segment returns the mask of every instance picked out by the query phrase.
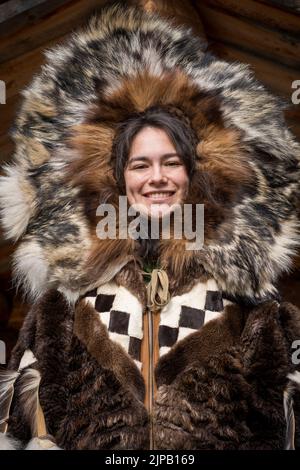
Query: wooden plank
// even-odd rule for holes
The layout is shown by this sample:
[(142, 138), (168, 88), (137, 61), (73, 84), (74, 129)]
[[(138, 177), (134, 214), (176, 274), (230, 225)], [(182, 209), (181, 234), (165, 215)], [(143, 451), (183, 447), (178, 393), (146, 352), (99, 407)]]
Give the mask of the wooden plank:
[(73, 1), (71, 0), (32, 0), (28, 1), (16, 0), (10, 0), (0, 7), (2, 10), (2, 22), (0, 22), (0, 37), (4, 36), (7, 34), (15, 34), (21, 27), (29, 27), (34, 23), (36, 23), (44, 17), (60, 6)]
[(216, 40), (225, 44), (232, 45), (249, 52), (254, 52), (255, 54), (294, 68), (300, 68), (300, 43), (295, 38), (286, 34), (255, 24), (251, 21), (235, 17), (227, 13), (214, 8), (209, 7), (201, 2), (196, 4), (196, 6), (202, 20), (208, 39)]
[(48, 3), (48, 0), (26, 0), (26, 2), (19, 0), (11, 0), (5, 2), (5, 4), (0, 5), (0, 23), (2, 23), (13, 17), (23, 13), (39, 5)]
[[(300, 14), (300, 4), (299, 0), (263, 0), (262, 3), (266, 3), (269, 4), (274, 5), (285, 10), (289, 10), (295, 13), (296, 13)], [(261, 2), (261, 0), (257, 0), (260, 2)]]
[(233, 15), (248, 19), (260, 24), (276, 30), (290, 33), (292, 35), (296, 35), (299, 39), (300, 31), (300, 26), (299, 17), (289, 12), (280, 10), (274, 6), (258, 3), (257, 0), (198, 0), (194, 3), (203, 3), (210, 7), (216, 7)]
[(41, 20), (37, 20), (34, 24), (25, 25), (21, 30), (16, 33), (7, 30), (5, 35), (2, 35), (0, 43), (0, 63), (5, 62), (42, 46), (46, 47), (51, 43), (80, 26), (83, 26), (91, 15), (105, 4), (108, 0), (91, 0), (84, 2), (81, 0), (75, 0), (66, 3)]

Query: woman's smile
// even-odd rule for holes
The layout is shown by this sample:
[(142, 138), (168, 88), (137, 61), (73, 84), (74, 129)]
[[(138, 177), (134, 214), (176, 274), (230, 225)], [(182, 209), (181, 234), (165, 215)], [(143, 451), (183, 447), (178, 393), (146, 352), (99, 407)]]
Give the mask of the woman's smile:
[(143, 195), (143, 196), (152, 201), (153, 201), (153, 203), (165, 202), (169, 202), (176, 192), (177, 191), (153, 191), (155, 192), (150, 192), (146, 194)]
[(162, 129), (148, 126), (139, 131), (133, 140), (131, 146), (125, 173), (126, 194), (130, 205), (139, 205), (139, 208), (145, 213), (157, 216), (161, 216), (169, 212), (174, 204), (179, 204), (183, 201), (188, 189), (189, 180), (186, 168), (182, 160), (166, 132)]

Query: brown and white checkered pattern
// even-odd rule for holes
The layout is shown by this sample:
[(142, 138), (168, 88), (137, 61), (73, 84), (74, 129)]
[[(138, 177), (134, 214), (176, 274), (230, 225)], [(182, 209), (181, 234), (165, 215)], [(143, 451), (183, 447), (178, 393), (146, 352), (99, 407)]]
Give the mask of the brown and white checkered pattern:
[[(174, 344), (200, 328), (209, 321), (221, 315), (226, 304), (231, 302), (222, 299), (222, 295), (215, 282), (212, 278), (205, 283), (199, 282), (187, 293), (172, 297), (170, 301), (162, 310), (160, 314), (159, 339), (160, 356), (166, 354)], [(122, 345), (141, 370), (141, 344), (143, 336), (143, 307), (139, 300), (123, 286), (118, 286), (115, 282), (111, 282), (89, 292), (85, 296), (88, 302), (90, 302), (98, 313), (102, 322), (106, 325), (110, 339)]]
[(159, 340), (160, 356), (166, 354), (174, 344), (200, 328), (209, 321), (220, 316), (223, 312), (225, 305), (231, 302), (222, 299), (222, 293), (219, 291), (215, 281), (211, 279), (206, 282), (199, 282), (187, 293), (177, 296), (172, 297), (169, 303), (161, 310), (159, 329)]
[(109, 282), (92, 291), (88, 292), (85, 296), (88, 302), (90, 302), (98, 313), (102, 322), (106, 325), (110, 339), (122, 345), (134, 360), (138, 367), (141, 369), (141, 360), (140, 356), (141, 350), (141, 343), (143, 335), (143, 307), (139, 300), (124, 287), (120, 286), (113, 282)]

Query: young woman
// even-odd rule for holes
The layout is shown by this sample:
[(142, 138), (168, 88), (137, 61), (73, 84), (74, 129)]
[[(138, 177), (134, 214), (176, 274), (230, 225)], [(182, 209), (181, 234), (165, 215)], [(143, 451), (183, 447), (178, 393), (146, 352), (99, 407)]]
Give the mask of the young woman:
[[(299, 240), (295, 207), (299, 188), (299, 147), (284, 123), (281, 104), (258, 83), (246, 66), (222, 62), (204, 51), (202, 44), (189, 30), (173, 26), (156, 16), (125, 7), (112, 7), (91, 22), (88, 28), (48, 54), (48, 62), (29, 88), (15, 125), (16, 155), (1, 184), (3, 224), (9, 237), (21, 240), (15, 255), (15, 277), (33, 297), (33, 305), (26, 318), (6, 372), (1, 372), (1, 410), (2, 442), (8, 447), (11, 436), (19, 439), (24, 447), (33, 436), (40, 446), (51, 447), (53, 443), (64, 449), (289, 449), (299, 445), (299, 401), (296, 341), (300, 338), (299, 310), (281, 301), (275, 285), (279, 275), (290, 267), (290, 259)], [(178, 208), (187, 204), (194, 210), (187, 219), (198, 234), (196, 208), (204, 204), (204, 246), (190, 249), (188, 232), (163, 238), (163, 232), (138, 239), (124, 233), (124, 226), (137, 234), (134, 207), (138, 206), (147, 222), (171, 220), (171, 229), (178, 223)], [(112, 224), (114, 236), (103, 237), (103, 208), (108, 211), (107, 225)], [(128, 210), (124, 208), (122, 196), (127, 198)]]

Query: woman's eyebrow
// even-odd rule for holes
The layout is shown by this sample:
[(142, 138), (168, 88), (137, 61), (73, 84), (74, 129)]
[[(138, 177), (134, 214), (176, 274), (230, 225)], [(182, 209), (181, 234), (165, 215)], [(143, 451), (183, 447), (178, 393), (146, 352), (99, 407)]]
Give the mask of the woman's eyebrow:
[[(151, 160), (151, 157), (143, 156), (137, 156), (129, 158), (128, 163), (130, 163), (139, 160), (143, 161), (147, 161)], [(169, 153), (161, 155), (161, 158), (165, 159), (176, 156), (179, 156), (178, 153)]]
[(133, 157), (129, 158), (128, 163), (130, 163), (138, 160), (147, 161), (151, 158), (150, 157), (142, 156), (135, 156), (137, 157)]

